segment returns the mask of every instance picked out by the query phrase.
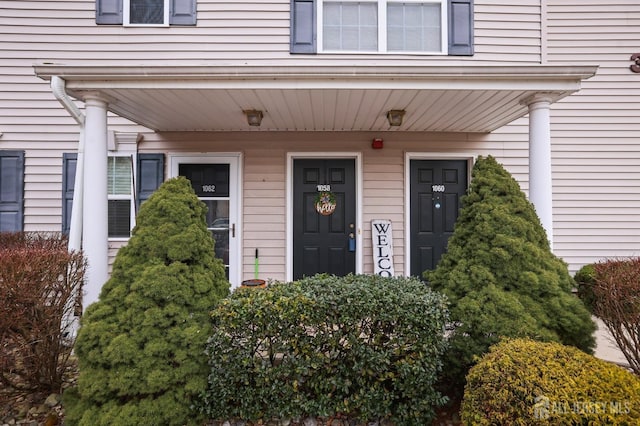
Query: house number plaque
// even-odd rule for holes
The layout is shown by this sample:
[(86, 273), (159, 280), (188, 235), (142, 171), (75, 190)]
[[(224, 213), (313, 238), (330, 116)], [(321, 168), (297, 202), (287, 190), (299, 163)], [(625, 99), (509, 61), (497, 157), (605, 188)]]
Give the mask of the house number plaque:
[(636, 73), (640, 73), (640, 53), (636, 53), (631, 56), (630, 60), (634, 62), (634, 64), (630, 65), (630, 68), (632, 72)]

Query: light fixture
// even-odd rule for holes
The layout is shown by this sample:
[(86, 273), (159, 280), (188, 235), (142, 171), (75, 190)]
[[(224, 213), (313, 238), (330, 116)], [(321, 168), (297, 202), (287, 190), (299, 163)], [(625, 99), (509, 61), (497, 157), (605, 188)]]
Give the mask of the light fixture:
[(406, 114), (405, 110), (397, 110), (393, 109), (395, 110), (389, 110), (387, 113), (387, 118), (389, 122), (390, 126), (399, 126), (402, 124), (404, 115)]
[(260, 110), (250, 109), (252, 110), (243, 110), (243, 112), (246, 116), (248, 124), (251, 126), (260, 126), (263, 116), (263, 112)]

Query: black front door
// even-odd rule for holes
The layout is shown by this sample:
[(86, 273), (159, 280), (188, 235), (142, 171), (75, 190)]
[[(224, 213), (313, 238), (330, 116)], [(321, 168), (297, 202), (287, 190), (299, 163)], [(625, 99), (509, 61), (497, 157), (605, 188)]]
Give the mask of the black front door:
[(410, 164), (411, 198), (410, 202), (411, 252), (411, 276), (422, 276), (423, 271), (434, 269), (446, 249), (448, 239), (453, 232), (454, 225), (457, 218), (460, 206), (460, 198), (467, 190), (467, 160), (412, 160)]
[(351, 159), (294, 159), (293, 174), (293, 272), (294, 280), (319, 273), (325, 273), (342, 276), (355, 272), (356, 246), (355, 247), (356, 219), (355, 162)]

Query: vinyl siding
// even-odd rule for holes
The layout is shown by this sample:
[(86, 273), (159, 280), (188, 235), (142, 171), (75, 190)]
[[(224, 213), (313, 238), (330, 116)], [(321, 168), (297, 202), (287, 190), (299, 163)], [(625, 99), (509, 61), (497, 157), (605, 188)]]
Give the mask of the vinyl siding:
[(553, 106), (552, 125), (554, 195), (554, 247), (556, 254), (564, 258), (574, 270), (585, 264), (606, 259), (640, 255), (640, 144), (637, 136), (640, 129), (640, 74), (632, 73), (629, 69), (631, 54), (639, 52), (640, 28), (640, 3), (634, 0), (594, 1), (548, 0), (548, 8), (546, 60), (550, 63), (575, 64), (593, 63), (600, 65), (597, 75), (584, 82), (581, 91)]
[(0, 1), (0, 33), (3, 51), (10, 55), (18, 66), (21, 59), (28, 60), (28, 65), (35, 61), (93, 64), (102, 64), (115, 61), (128, 65), (137, 65), (143, 62), (170, 65), (224, 60), (245, 63), (285, 64), (290, 63), (321, 64), (327, 65), (359, 63), (363, 64), (410, 63), (429, 61), (435, 63), (536, 63), (540, 63), (540, 6), (538, 0), (524, 0), (515, 5), (505, 0), (475, 0), (476, 55), (470, 58), (412, 55), (289, 55), (289, 0), (255, 1), (227, 1), (199, 0), (197, 6), (197, 26), (152, 28), (126, 27), (119, 25), (94, 25), (94, 0), (60, 1)]
[[(372, 219), (391, 219), (393, 224), (394, 264), (395, 272), (403, 275), (405, 260), (405, 152), (420, 153), (426, 157), (433, 154), (467, 157), (471, 154), (493, 155), (516, 176), (526, 176), (528, 145), (521, 135), (503, 133), (501, 138), (495, 138), (491, 135), (478, 135), (431, 133), (371, 132), (325, 132), (213, 133), (194, 132), (190, 133), (168, 133), (161, 135), (148, 135), (139, 147), (141, 152), (163, 152), (168, 156), (175, 153), (195, 152), (210, 153), (243, 152), (243, 169), (242, 218), (243, 222), (242, 273), (243, 279), (253, 278), (255, 248), (259, 249), (261, 279), (285, 280), (287, 236), (286, 210), (287, 200), (286, 162), (288, 153), (304, 156), (304, 152), (315, 153), (321, 150), (330, 153), (361, 154), (363, 179), (362, 210), (362, 239), (363, 273), (373, 273), (370, 224)], [(383, 137), (385, 146), (383, 150), (373, 150), (370, 146), (372, 139)]]
[[(640, 3), (636, 0), (524, 0), (517, 2), (502, 0), (475, 0), (475, 57), (460, 57), (405, 55), (289, 55), (289, 1), (198, 1), (198, 27), (138, 28), (94, 25), (94, 0), (44, 1), (0, 1), (0, 149), (25, 149), (25, 230), (57, 231), (61, 229), (61, 153), (76, 150), (79, 128), (54, 98), (47, 83), (34, 76), (32, 64), (44, 62), (93, 65), (117, 63), (132, 65), (227, 64), (383, 65), (422, 64), (471, 66), (475, 64), (601, 64), (597, 76), (583, 83), (584, 90), (552, 107), (555, 250), (575, 270), (582, 265), (604, 258), (639, 254), (640, 222), (637, 213), (640, 190), (640, 147), (637, 136), (640, 125), (640, 75), (629, 72), (629, 56), (640, 49)], [(285, 252), (286, 152), (322, 149), (363, 153), (363, 233), (364, 272), (371, 272), (369, 220), (388, 217), (394, 221), (395, 272), (404, 273), (404, 152), (442, 152), (496, 156), (519, 182), (523, 190), (528, 192), (528, 121), (526, 117), (488, 135), (331, 133), (307, 134), (288, 133), (214, 134), (147, 134), (139, 150), (146, 152), (207, 152), (242, 151), (244, 155), (243, 209), (244, 229), (243, 269), (245, 278), (252, 278), (254, 248), (260, 247), (261, 271), (276, 279), (284, 278)], [(134, 133), (146, 130), (110, 114), (109, 129)], [(385, 138), (385, 150), (373, 152), (369, 147), (372, 137)], [(110, 242), (112, 257), (123, 242)]]

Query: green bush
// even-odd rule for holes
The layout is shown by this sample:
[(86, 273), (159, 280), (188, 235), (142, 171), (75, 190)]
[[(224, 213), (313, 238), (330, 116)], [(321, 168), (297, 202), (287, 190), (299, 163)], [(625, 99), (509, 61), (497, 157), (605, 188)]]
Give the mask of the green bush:
[(131, 239), (118, 253), (111, 277), (103, 287), (99, 301), (89, 306), (82, 319), (76, 345), (80, 371), (77, 389), (67, 395), (64, 401), (68, 408), (66, 422), (71, 425), (175, 425), (198, 424), (199, 416), (191, 409), (192, 399), (206, 388), (207, 358), (204, 352), (207, 338), (210, 334), (209, 311), (229, 292), (222, 261), (214, 258), (213, 241), (205, 222), (206, 206), (198, 199), (186, 178), (175, 178), (164, 183), (141, 207)]
[(573, 276), (576, 283), (578, 296), (583, 302), (590, 312), (593, 312), (594, 306), (594, 298), (593, 287), (596, 281), (595, 278), (595, 264), (586, 264)]
[(483, 354), (502, 337), (528, 337), (546, 341), (555, 341), (591, 351), (595, 343), (593, 335), (595, 326), (588, 311), (580, 300), (571, 293), (574, 283), (564, 262), (552, 254), (545, 232), (533, 207), (510, 174), (492, 157), (479, 157), (474, 167), (469, 192), (463, 197), (461, 210), (446, 252), (434, 271), (425, 272), (425, 276), (435, 290), (444, 292), (451, 304), (451, 318), (455, 327), (451, 335), (450, 344), (445, 363), (445, 380), (460, 388), (468, 370), (476, 357)]
[(211, 370), (207, 392), (203, 397), (202, 410), (215, 420), (234, 419), (253, 421), (313, 417), (326, 418), (337, 415), (361, 422), (388, 419), (399, 425), (428, 424), (434, 414), (434, 408), (445, 401), (433, 388), (445, 343), (443, 333), (447, 317), (445, 299), (414, 278), (386, 278), (375, 276), (349, 276), (341, 278), (320, 275), (292, 283), (273, 283), (265, 289), (239, 289), (217, 307), (212, 314), (214, 333), (208, 343)]
[(504, 340), (494, 346), (469, 372), (462, 405), (461, 416), (464, 424), (476, 426), (487, 425), (624, 425), (636, 425), (640, 423), (640, 379), (629, 372), (613, 364), (600, 360), (577, 349), (556, 343), (543, 343), (525, 339)]

